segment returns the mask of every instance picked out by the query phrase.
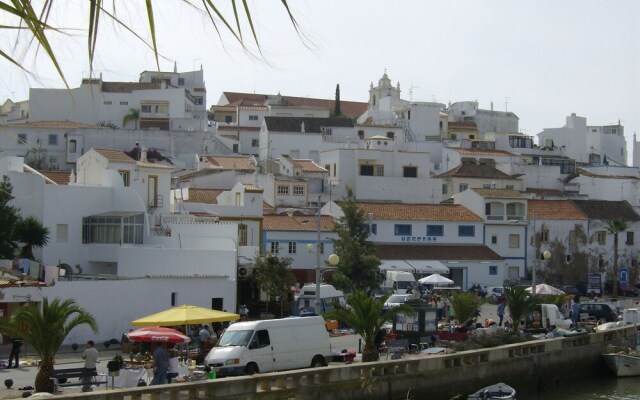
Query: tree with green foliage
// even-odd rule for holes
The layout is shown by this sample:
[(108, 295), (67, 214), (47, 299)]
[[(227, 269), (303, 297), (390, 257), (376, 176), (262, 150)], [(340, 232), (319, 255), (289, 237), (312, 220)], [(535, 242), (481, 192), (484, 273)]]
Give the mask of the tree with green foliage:
[(13, 188), (7, 176), (4, 176), (0, 182), (0, 259), (14, 259), (15, 251), (18, 247), (14, 235), (15, 227), (20, 220), (19, 209), (8, 204), (13, 198), (12, 192)]
[(254, 278), (260, 289), (264, 291), (268, 296), (266, 312), (268, 313), (268, 308), (269, 300), (279, 298), (281, 307), (281, 317), (283, 317), (283, 305), (288, 296), (291, 292), (291, 288), (295, 283), (296, 279), (289, 266), (291, 265), (293, 259), (286, 257), (281, 258), (274, 254), (269, 253), (263, 256), (256, 256), (254, 260)]
[(49, 235), (49, 229), (43, 226), (39, 220), (32, 216), (30, 216), (19, 220), (15, 227), (15, 239), (22, 244), (22, 248), (20, 251), (20, 257), (34, 260), (33, 249), (35, 247), (42, 248), (48, 243)]
[[(67, 2), (56, 1), (34, 2), (30, 0), (14, 0), (0, 3), (0, 13), (5, 21), (0, 30), (5, 33), (16, 32), (15, 44), (0, 46), (0, 57), (28, 73), (30, 73), (18, 57), (23, 55), (33, 44), (46, 55), (53, 65), (67, 87), (69, 87), (53, 45), (49, 38), (51, 33), (69, 33), (72, 29), (54, 25), (49, 18), (64, 13)], [(159, 3), (149, 0), (144, 2), (144, 11), (139, 14), (146, 18), (147, 25), (139, 29), (134, 24), (126, 22), (129, 18), (119, 18), (116, 10), (122, 13), (123, 7), (117, 7), (118, 1), (111, 2), (111, 7), (107, 8), (104, 0), (93, 0), (88, 2), (87, 31), (89, 75), (93, 74), (93, 62), (96, 55), (100, 24), (109, 21), (152, 50), (159, 70), (159, 44), (156, 32), (157, 23), (165, 20), (156, 20), (156, 12), (153, 6)], [(227, 31), (247, 51), (246, 42), (241, 28), (244, 24), (248, 25), (253, 41), (260, 52), (260, 46), (250, 6), (247, 0), (231, 0), (232, 17), (225, 17), (221, 12), (228, 7), (225, 1), (223, 8), (215, 4), (221, 2), (214, 0), (205, 0), (198, 5), (194, 2), (185, 1), (189, 10), (208, 19), (217, 34), (221, 37), (221, 31)], [(280, 0), (296, 32), (301, 33), (298, 24), (291, 11), (287, 0)], [(130, 4), (125, 1), (123, 5), (126, 15)], [(16, 45), (22, 38), (27, 45), (21, 47)], [(13, 43), (13, 39), (5, 39), (4, 44)], [(150, 40), (145, 39), (148, 33)], [(13, 51), (20, 56), (12, 55)], [(36, 9), (41, 2), (40, 9)]]
[(130, 108), (127, 114), (124, 115), (122, 125), (123, 123), (123, 128), (126, 127), (127, 123), (131, 121), (135, 122), (134, 123), (134, 129), (138, 130), (138, 123), (140, 115), (140, 111), (139, 110), (134, 108)]
[(15, 310), (8, 319), (0, 320), (0, 331), (11, 337), (19, 338), (31, 346), (41, 360), (35, 382), (35, 391), (40, 392), (46, 392), (53, 393), (54, 389), (53, 381), (50, 379), (54, 368), (54, 361), (56, 353), (69, 333), (78, 326), (87, 325), (91, 328), (95, 335), (98, 331), (98, 326), (93, 316), (70, 299), (62, 300), (54, 298), (51, 302), (45, 297), (42, 301), (41, 306), (37, 303), (31, 302)]
[(335, 251), (340, 259), (337, 270), (333, 273), (332, 281), (337, 288), (349, 291), (361, 290), (370, 293), (379, 288), (382, 278), (379, 269), (380, 261), (375, 254), (375, 248), (372, 242), (367, 240), (369, 233), (366, 229), (364, 212), (357, 207), (356, 200), (351, 188), (347, 186), (346, 191), (346, 197), (340, 201), (340, 206), (343, 212), (344, 216), (338, 219), (335, 228), (338, 238), (334, 240)]
[(334, 309), (322, 315), (326, 318), (331, 318), (336, 319), (344, 323), (361, 336), (364, 342), (364, 348), (362, 358), (362, 362), (370, 362), (379, 360), (379, 353), (375, 343), (375, 338), (384, 323), (392, 320), (399, 314), (414, 315), (414, 309), (408, 305), (404, 304), (385, 310), (384, 305), (390, 294), (377, 299), (358, 289), (348, 296), (347, 301), (347, 307), (337, 303)]
[(520, 322), (522, 320), (530, 313), (534, 310), (535, 306), (538, 302), (537, 298), (526, 291), (526, 288), (521, 286), (505, 287), (505, 295), (510, 316), (513, 322), (513, 332), (519, 332)]
[(465, 324), (476, 316), (478, 311), (482, 304), (486, 303), (488, 299), (482, 298), (471, 292), (460, 292), (452, 294), (449, 300), (451, 304), (455, 317), (459, 322), (461, 324)]
[(612, 293), (613, 297), (618, 297), (618, 260), (619, 256), (618, 251), (619, 237), (619, 233), (625, 231), (629, 228), (629, 224), (627, 221), (620, 219), (612, 219), (607, 222), (606, 229), (608, 233), (613, 235), (614, 241), (614, 254), (613, 259), (612, 282)]
[(340, 87), (337, 83), (335, 95), (335, 100), (334, 117), (337, 117), (341, 116), (341, 108), (340, 91)]

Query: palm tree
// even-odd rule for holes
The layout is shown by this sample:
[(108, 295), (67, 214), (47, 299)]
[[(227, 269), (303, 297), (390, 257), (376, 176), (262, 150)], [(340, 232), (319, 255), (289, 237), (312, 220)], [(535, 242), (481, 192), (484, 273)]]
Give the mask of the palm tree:
[(379, 358), (379, 353), (375, 343), (375, 337), (385, 322), (394, 319), (399, 314), (414, 315), (413, 308), (405, 304), (384, 311), (384, 303), (388, 299), (389, 295), (379, 299), (370, 296), (365, 292), (361, 290), (357, 290), (350, 295), (347, 299), (347, 306), (336, 304), (334, 310), (329, 311), (323, 315), (326, 318), (334, 318), (344, 323), (353, 329), (355, 333), (360, 335), (364, 341), (364, 347), (362, 361), (365, 362), (377, 361)]
[(613, 297), (617, 297), (618, 293), (618, 244), (619, 240), (618, 233), (625, 231), (629, 228), (629, 224), (627, 221), (620, 219), (613, 219), (608, 221), (606, 229), (608, 233), (613, 235), (614, 239), (614, 248), (613, 271), (612, 283), (613, 289), (612, 293)]
[(32, 216), (29, 216), (19, 221), (15, 227), (15, 239), (23, 244), (20, 254), (21, 258), (26, 258), (34, 260), (33, 249), (35, 247), (44, 247), (48, 242), (49, 236), (49, 232), (48, 228), (43, 226), (38, 219)]
[(35, 391), (40, 392), (53, 392), (54, 388), (53, 383), (50, 378), (54, 367), (55, 354), (72, 329), (82, 325), (89, 325), (95, 335), (98, 331), (98, 326), (93, 316), (70, 299), (63, 300), (53, 299), (50, 303), (47, 298), (43, 298), (41, 309), (36, 303), (30, 303), (16, 310), (9, 319), (0, 321), (0, 330), (9, 336), (20, 338), (26, 343), (30, 344), (41, 360), (35, 382)]
[(536, 297), (531, 295), (523, 286), (514, 286), (505, 288), (505, 294), (510, 315), (513, 322), (513, 329), (516, 333), (519, 331), (520, 321), (524, 319), (527, 315), (533, 311), (537, 302)]
[(460, 293), (455, 293), (451, 296), (450, 301), (456, 318), (461, 324), (465, 324), (475, 316), (481, 305), (487, 301), (487, 299), (478, 297), (475, 293), (469, 292), (458, 292)]
[(134, 124), (136, 131), (138, 128), (138, 122), (140, 114), (140, 112), (138, 109), (130, 108), (129, 112), (123, 117), (123, 128), (126, 127), (127, 123), (131, 121), (133, 121), (135, 125)]

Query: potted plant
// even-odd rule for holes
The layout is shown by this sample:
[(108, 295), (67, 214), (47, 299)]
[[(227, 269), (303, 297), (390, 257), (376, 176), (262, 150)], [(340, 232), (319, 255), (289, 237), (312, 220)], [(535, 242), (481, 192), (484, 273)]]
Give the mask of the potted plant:
[(119, 376), (119, 372), (124, 366), (124, 362), (122, 356), (119, 354), (115, 354), (117, 355), (114, 355), (113, 359), (107, 363), (107, 367), (110, 376)]

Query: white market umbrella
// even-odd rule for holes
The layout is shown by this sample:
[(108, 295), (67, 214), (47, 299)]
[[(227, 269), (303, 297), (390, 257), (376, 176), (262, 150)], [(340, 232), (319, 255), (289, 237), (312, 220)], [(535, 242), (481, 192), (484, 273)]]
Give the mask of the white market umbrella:
[[(550, 285), (544, 283), (536, 285), (535, 295), (561, 295), (565, 294), (565, 292)], [(525, 289), (528, 292), (532, 292), (532, 287), (529, 287)]]
[(428, 284), (438, 286), (444, 286), (449, 285), (454, 283), (454, 281), (443, 276), (439, 274), (433, 274), (426, 277), (421, 278), (417, 281), (421, 284)]

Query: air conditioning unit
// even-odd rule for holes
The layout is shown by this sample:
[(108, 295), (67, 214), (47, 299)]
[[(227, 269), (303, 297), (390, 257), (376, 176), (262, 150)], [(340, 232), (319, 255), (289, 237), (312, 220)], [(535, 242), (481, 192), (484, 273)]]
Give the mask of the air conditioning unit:
[(238, 278), (249, 278), (253, 276), (253, 266), (239, 266), (238, 269), (237, 274)]

